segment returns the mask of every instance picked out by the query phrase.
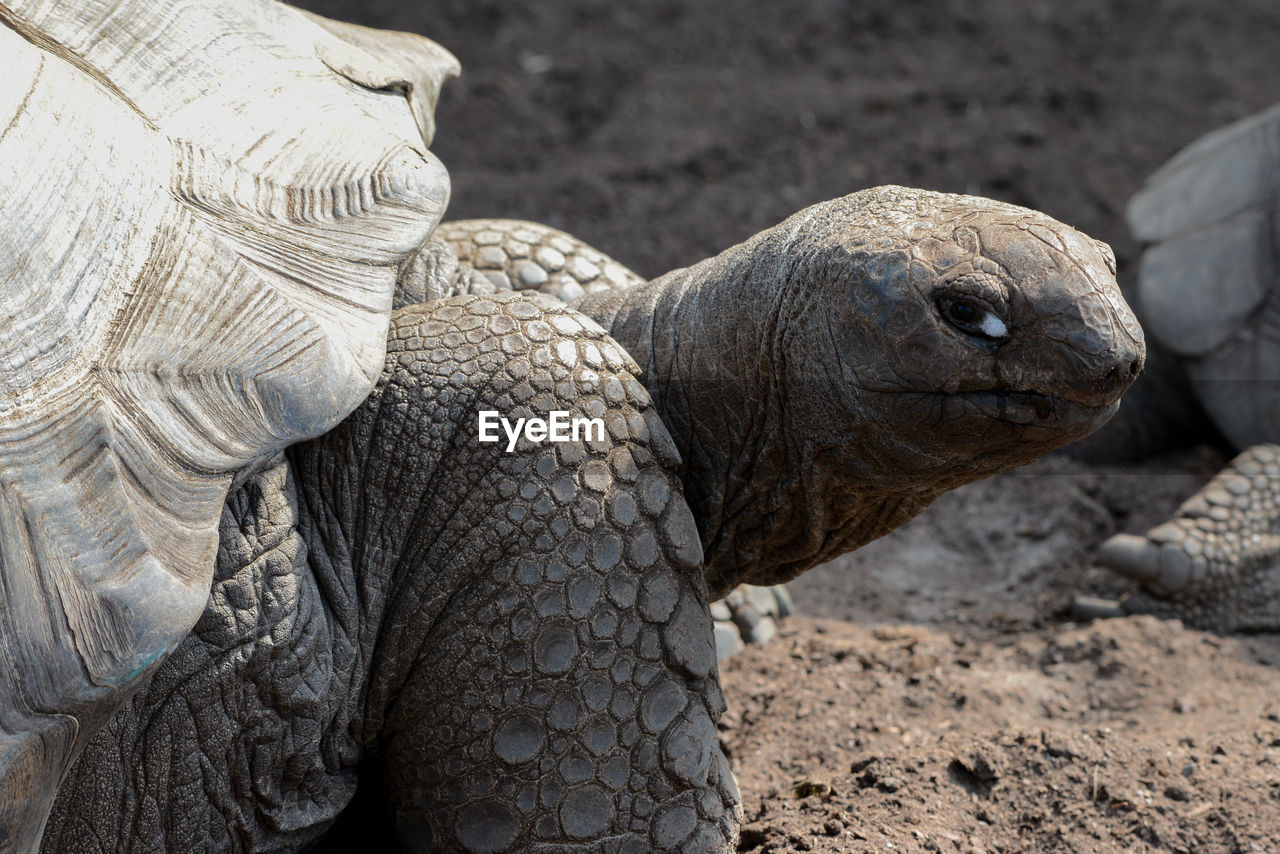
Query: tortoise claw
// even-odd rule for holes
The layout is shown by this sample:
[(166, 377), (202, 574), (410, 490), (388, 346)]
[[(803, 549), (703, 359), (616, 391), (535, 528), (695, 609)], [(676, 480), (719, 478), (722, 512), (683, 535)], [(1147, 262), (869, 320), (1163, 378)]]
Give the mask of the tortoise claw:
[(743, 584), (733, 590), (723, 599), (712, 604), (711, 611), (714, 623), (718, 659), (723, 660), (738, 652), (747, 644), (764, 645), (776, 635), (778, 621), (794, 612), (794, 606), (784, 584), (767, 587)]
[(1143, 583), (1155, 582), (1160, 576), (1160, 549), (1145, 537), (1126, 534), (1117, 534), (1105, 541), (1098, 550), (1097, 557), (1098, 561), (1116, 573)]
[(1098, 619), (1106, 619), (1125, 616), (1130, 614), (1119, 601), (1089, 596), (1076, 596), (1072, 603), (1071, 613), (1073, 618), (1080, 621), (1088, 621)]

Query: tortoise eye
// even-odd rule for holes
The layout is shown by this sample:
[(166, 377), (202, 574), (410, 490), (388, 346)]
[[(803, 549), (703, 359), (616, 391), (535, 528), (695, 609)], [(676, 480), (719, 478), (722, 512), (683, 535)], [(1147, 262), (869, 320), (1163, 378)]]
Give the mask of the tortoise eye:
[(947, 307), (947, 316), (952, 320), (958, 323), (967, 325), (973, 323), (978, 317), (980, 313), (975, 307), (963, 302), (951, 302)]
[(948, 323), (963, 333), (990, 341), (1005, 341), (1009, 336), (1008, 327), (1002, 319), (987, 306), (971, 298), (959, 297), (940, 297), (937, 302), (939, 312)]

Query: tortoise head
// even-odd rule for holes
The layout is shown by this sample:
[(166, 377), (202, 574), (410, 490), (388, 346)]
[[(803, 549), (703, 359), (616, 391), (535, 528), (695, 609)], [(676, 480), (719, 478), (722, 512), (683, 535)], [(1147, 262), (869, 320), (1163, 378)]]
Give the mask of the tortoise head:
[(719, 592), (739, 582), (776, 583), (898, 527), (945, 490), (1024, 463), (1100, 428), (1143, 366), (1144, 336), (1114, 281), (1114, 261), (1106, 246), (1033, 211), (978, 198), (884, 186), (813, 206), (728, 251), (624, 294), (586, 297), (578, 306), (604, 324), (635, 358), (682, 455), (685, 492), (702, 534), (709, 585)]
[(881, 485), (940, 490), (1027, 462), (1096, 430), (1115, 413), (1121, 396), (1141, 371), (1146, 353), (1141, 329), (1116, 286), (1114, 260), (1107, 246), (1039, 213), (984, 199), (886, 187), (840, 199), (803, 211), (779, 227), (797, 235), (789, 249), (795, 269), (788, 270), (781, 353), (789, 388), (805, 402), (791, 407), (789, 430), (819, 449), (848, 445), (852, 471)]

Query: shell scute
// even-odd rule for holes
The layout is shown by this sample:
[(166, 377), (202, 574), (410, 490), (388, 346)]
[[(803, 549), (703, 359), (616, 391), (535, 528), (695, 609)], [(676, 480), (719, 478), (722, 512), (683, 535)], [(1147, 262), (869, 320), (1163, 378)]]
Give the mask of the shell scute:
[[(221, 507), (234, 474), (334, 425), (365, 398), (381, 370), (393, 288), (403, 261), (425, 243), (448, 203), (448, 174), (428, 150), (438, 86), (457, 72), (456, 60), (423, 38), (334, 25), (270, 0), (0, 0), (0, 197), (5, 199), (0, 247), (0, 722), (0, 827), (17, 828), (19, 846), (34, 839), (58, 778), (79, 744), (190, 629), (208, 598)], [(34, 744), (49, 767), (34, 778), (4, 757), (26, 755)]]

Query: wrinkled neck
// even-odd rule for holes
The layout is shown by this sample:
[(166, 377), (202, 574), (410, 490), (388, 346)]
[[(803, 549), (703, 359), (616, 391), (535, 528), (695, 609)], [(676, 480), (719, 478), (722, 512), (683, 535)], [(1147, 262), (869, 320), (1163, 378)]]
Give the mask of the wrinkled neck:
[(715, 596), (740, 583), (777, 584), (899, 526), (929, 503), (933, 496), (890, 494), (860, 478), (850, 478), (843, 445), (815, 449), (809, 432), (793, 429), (796, 401), (788, 399), (785, 335), (794, 305), (786, 291), (787, 278), (749, 242), (690, 268), (674, 271), (637, 289), (585, 297), (576, 307), (596, 320), (634, 357), (642, 372), (642, 380), (681, 454), (684, 493), (700, 529), (708, 584)]

